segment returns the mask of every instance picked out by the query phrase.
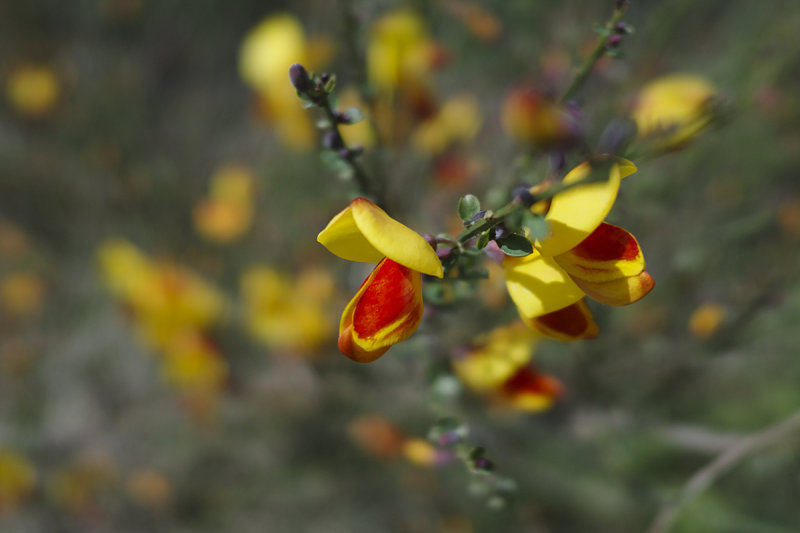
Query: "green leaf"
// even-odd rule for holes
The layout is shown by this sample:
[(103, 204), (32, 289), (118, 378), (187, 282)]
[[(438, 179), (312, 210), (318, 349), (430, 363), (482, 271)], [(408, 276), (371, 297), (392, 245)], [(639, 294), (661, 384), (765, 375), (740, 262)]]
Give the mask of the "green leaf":
[(474, 195), (468, 194), (459, 200), (457, 209), (459, 217), (465, 222), (469, 222), (480, 210), (480, 201)]
[(516, 234), (512, 234), (496, 240), (497, 243), (501, 250), (507, 255), (515, 257), (519, 257), (528, 255), (532, 253), (533, 249), (530, 241), (522, 235)]
[(336, 86), (336, 76), (333, 74), (331, 74), (330, 77), (323, 87), (324, 91), (329, 94), (332, 93)]
[(528, 231), (528, 238), (532, 240), (538, 239), (540, 240), (550, 235), (550, 228), (548, 223), (544, 217), (527, 211), (523, 219), (522, 224)]
[(331, 126), (330, 122), (326, 119), (321, 119), (316, 122), (316, 127), (320, 129), (327, 129), (331, 127)]
[(490, 231), (486, 231), (481, 233), (478, 238), (476, 244), (477, 249), (481, 250), (487, 246), (491, 239)]

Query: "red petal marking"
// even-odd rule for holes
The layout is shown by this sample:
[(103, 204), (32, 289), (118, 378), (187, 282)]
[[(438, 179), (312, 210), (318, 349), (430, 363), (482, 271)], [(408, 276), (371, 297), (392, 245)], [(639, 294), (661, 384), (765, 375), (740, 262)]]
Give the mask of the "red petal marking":
[(598, 326), (594, 321), (591, 313), (583, 300), (559, 310), (537, 317), (531, 321), (531, 325), (540, 332), (555, 339), (564, 341), (594, 338), (598, 332)]
[(559, 396), (563, 393), (563, 386), (560, 381), (553, 377), (539, 372), (529, 366), (525, 366), (520, 368), (517, 372), (502, 385), (502, 393), (510, 397), (526, 393), (531, 394), (535, 394), (551, 398), (555, 398)]
[(355, 330), (361, 338), (368, 338), (374, 335), (383, 328), (404, 317), (414, 312), (421, 300), (414, 290), (414, 284), (412, 279), (413, 271), (385, 257), (377, 266), (365, 283), (370, 283), (364, 290), (355, 308), (352, 325)]
[(604, 222), (583, 241), (570, 251), (576, 255), (583, 258), (599, 261), (622, 260), (636, 260), (640, 250), (638, 244), (632, 234), (622, 228)]

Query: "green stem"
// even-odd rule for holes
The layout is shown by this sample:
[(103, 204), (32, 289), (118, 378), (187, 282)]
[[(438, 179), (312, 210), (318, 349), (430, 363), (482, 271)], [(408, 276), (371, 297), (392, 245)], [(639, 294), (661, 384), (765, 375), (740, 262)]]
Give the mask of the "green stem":
[[(356, 155), (342, 158), (350, 167), (359, 190), (364, 195), (370, 197), (379, 205), (383, 206), (385, 203), (383, 199), (381, 191), (372, 183), (360, 162), (356, 159)], [(328, 95), (324, 93), (312, 99), (314, 103), (324, 111), (330, 129), (335, 132), (340, 139), (343, 139), (339, 126), (339, 121), (330, 103)]]
[(611, 35), (616, 25), (621, 19), (628, 7), (628, 2), (619, 1), (611, 17), (606, 23), (603, 31), (593, 50), (580, 67), (572, 81), (566, 89), (559, 100), (562, 103), (570, 99), (586, 80), (596, 62), (607, 52), (607, 48), (606, 43), (609, 35)]

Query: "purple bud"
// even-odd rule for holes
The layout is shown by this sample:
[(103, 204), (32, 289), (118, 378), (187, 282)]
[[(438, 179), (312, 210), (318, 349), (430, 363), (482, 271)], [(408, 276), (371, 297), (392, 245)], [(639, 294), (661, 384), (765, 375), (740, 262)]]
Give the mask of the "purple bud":
[(426, 233), (422, 235), (422, 236), (434, 250), (437, 250), (438, 245), (436, 237), (434, 235), (427, 233)]
[(290, 67), (289, 72), (290, 81), (297, 91), (301, 93), (305, 93), (312, 89), (313, 85), (306, 69), (300, 63), (295, 63)]
[(512, 202), (521, 204), (526, 207), (530, 207), (534, 202), (534, 198), (529, 189), (530, 187), (526, 185), (520, 185), (512, 190)]
[(475, 459), (473, 463), (474, 467), (478, 469), (485, 470), (494, 470), (494, 464), (490, 460), (483, 457), (478, 457), (480, 458)]
[(623, 35), (628, 33), (629, 29), (626, 23), (622, 22), (618, 22), (614, 27), (614, 31), (618, 34)]
[(606, 42), (606, 47), (609, 48), (614, 48), (618, 47), (622, 40), (622, 37), (618, 34), (614, 34), (610, 36), (609, 36)]
[(344, 144), (342, 139), (338, 132), (334, 130), (330, 130), (325, 133), (323, 137), (322, 142), (323, 146), (327, 149), (334, 150), (339, 150), (343, 148)]

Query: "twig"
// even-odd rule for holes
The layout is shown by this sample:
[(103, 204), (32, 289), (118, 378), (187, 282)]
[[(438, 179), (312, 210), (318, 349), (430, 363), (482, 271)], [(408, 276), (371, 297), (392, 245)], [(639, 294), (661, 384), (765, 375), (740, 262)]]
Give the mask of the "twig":
[(563, 103), (570, 99), (573, 95), (580, 87), (588, 76), (594, 65), (608, 50), (608, 38), (612, 33), (616, 25), (621, 19), (628, 7), (629, 1), (616, 1), (616, 7), (610, 19), (606, 22), (603, 32), (593, 50), (580, 67), (569, 86), (566, 88), (559, 101)]
[(744, 438), (723, 452), (693, 475), (682, 488), (677, 496), (673, 501), (662, 507), (648, 529), (646, 533), (666, 533), (672, 526), (685, 505), (695, 499), (709, 487), (719, 478), (733, 468), (746, 456), (781, 440), (800, 429), (800, 410), (787, 418), (754, 434)]

